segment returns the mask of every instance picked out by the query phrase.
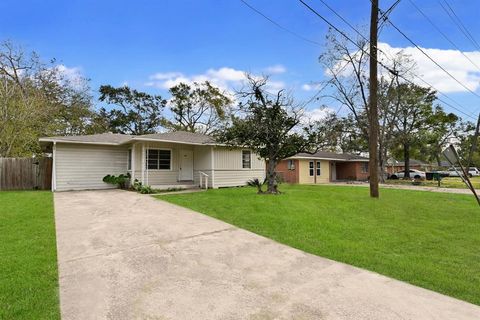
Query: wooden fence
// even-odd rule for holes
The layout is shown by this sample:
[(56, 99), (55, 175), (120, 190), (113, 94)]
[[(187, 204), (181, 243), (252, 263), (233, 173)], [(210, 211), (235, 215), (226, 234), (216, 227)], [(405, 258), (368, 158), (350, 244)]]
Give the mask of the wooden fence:
[(47, 190), (51, 190), (52, 158), (0, 158), (0, 190), (32, 190), (36, 189)]

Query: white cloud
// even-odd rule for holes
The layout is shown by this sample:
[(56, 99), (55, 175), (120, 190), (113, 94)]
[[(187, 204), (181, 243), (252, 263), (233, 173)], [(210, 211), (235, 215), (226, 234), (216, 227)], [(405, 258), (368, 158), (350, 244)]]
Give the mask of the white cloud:
[(317, 83), (306, 83), (301, 86), (302, 91), (303, 90), (306, 91), (319, 90), (321, 88), (321, 84)]
[(304, 116), (304, 117), (310, 121), (317, 121), (325, 119), (328, 115), (334, 113), (335, 111), (331, 108), (323, 106), (321, 107), (310, 110), (305, 111)]
[[(417, 65), (413, 72), (419, 77), (414, 77), (410, 76), (411, 80), (421, 86), (427, 86), (426, 82), (430, 84), (437, 89), (445, 93), (458, 92), (468, 92), (468, 90), (447, 74), (436, 65), (431, 60), (415, 47), (393, 47), (386, 43), (379, 43), (379, 47), (385, 54), (379, 52), (379, 60), (388, 64), (395, 55), (400, 52), (409, 57)], [(473, 91), (480, 89), (480, 69), (473, 64), (480, 66), (480, 51), (463, 52), (456, 50), (449, 50), (430, 48), (420, 48), (441, 66), (460, 82)], [(336, 67), (337, 71), (342, 68), (344, 64), (338, 64)], [(343, 71), (347, 73), (352, 70), (346, 67)], [(474, 64), (467, 60), (464, 55), (474, 62)], [(385, 72), (383, 68), (379, 67), (379, 71)], [(425, 82), (417, 78), (421, 77)]]
[(285, 89), (286, 85), (283, 81), (275, 81), (269, 80), (266, 86), (267, 90), (274, 91), (278, 91), (284, 89)]
[(286, 67), (280, 64), (276, 64), (278, 65), (273, 65), (268, 67), (264, 69), (264, 72), (268, 74), (281, 74), (286, 72), (287, 71)]
[[(474, 91), (479, 89), (480, 85), (480, 70), (463, 56), (464, 54), (473, 61), (476, 65), (480, 66), (480, 51), (466, 52), (461, 52), (457, 50), (449, 50), (421, 48), (434, 60), (468, 88)], [(439, 90), (443, 92), (464, 92), (469, 91), (444, 72), (415, 47), (398, 48), (392, 47), (386, 43), (380, 43), (380, 48), (391, 56), (401, 51), (412, 58), (416, 62), (417, 66), (416, 73), (426, 81), (431, 84)], [(421, 80), (415, 78), (412, 80), (420, 85), (426, 86)]]
[(85, 78), (83, 74), (82, 69), (79, 67), (68, 67), (62, 64), (59, 65), (57, 65), (53, 68), (59, 73), (57, 74), (61, 77), (57, 80), (60, 81), (68, 81), (72, 86), (76, 87), (80, 87), (84, 85), (85, 83)]
[(218, 69), (208, 69), (204, 74), (186, 75), (180, 72), (175, 72), (157, 73), (150, 76), (148, 82), (144, 85), (155, 87), (162, 89), (168, 89), (180, 83), (192, 84), (194, 82), (200, 82), (209, 81), (213, 84), (221, 88), (226, 89), (242, 83), (246, 78), (246, 73), (243, 71), (227, 67), (223, 67)]

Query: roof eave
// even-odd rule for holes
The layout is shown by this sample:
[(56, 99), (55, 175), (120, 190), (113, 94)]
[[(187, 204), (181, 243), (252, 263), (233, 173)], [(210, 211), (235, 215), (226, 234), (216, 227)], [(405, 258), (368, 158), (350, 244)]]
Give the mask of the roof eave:
[(40, 142), (62, 143), (78, 144), (82, 144), (101, 145), (109, 145), (118, 146), (126, 142), (121, 143), (107, 142), (100, 142), (82, 141), (66, 140), (60, 139), (44, 138), (40, 138), (39, 141)]
[(212, 146), (219, 145), (216, 143), (202, 143), (194, 142), (180, 141), (176, 141), (165, 139), (148, 138), (134, 137), (128, 142), (133, 141), (139, 141), (156, 142), (169, 143), (180, 144), (193, 145)]

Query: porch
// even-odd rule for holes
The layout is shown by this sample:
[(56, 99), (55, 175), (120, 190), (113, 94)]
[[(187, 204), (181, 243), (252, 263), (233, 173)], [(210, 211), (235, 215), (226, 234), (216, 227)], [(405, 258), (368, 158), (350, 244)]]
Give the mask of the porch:
[(173, 188), (189, 189), (198, 187), (203, 188), (213, 188), (213, 146), (198, 145), (182, 143), (147, 141), (141, 141), (133, 143), (129, 146), (128, 153), (128, 171), (131, 175), (131, 181), (137, 180), (144, 185), (148, 185), (155, 189), (163, 190)]

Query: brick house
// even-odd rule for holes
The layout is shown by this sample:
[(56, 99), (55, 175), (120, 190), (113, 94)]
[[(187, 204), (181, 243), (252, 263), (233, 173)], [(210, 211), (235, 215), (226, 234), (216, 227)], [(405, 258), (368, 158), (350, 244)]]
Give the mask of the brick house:
[(281, 161), (276, 167), (277, 173), (285, 183), (289, 183), (310, 184), (325, 183), (337, 181), (365, 181), (369, 179), (368, 166), (368, 158), (363, 157), (351, 154), (342, 154), (324, 151), (320, 151), (314, 154), (302, 153)]

